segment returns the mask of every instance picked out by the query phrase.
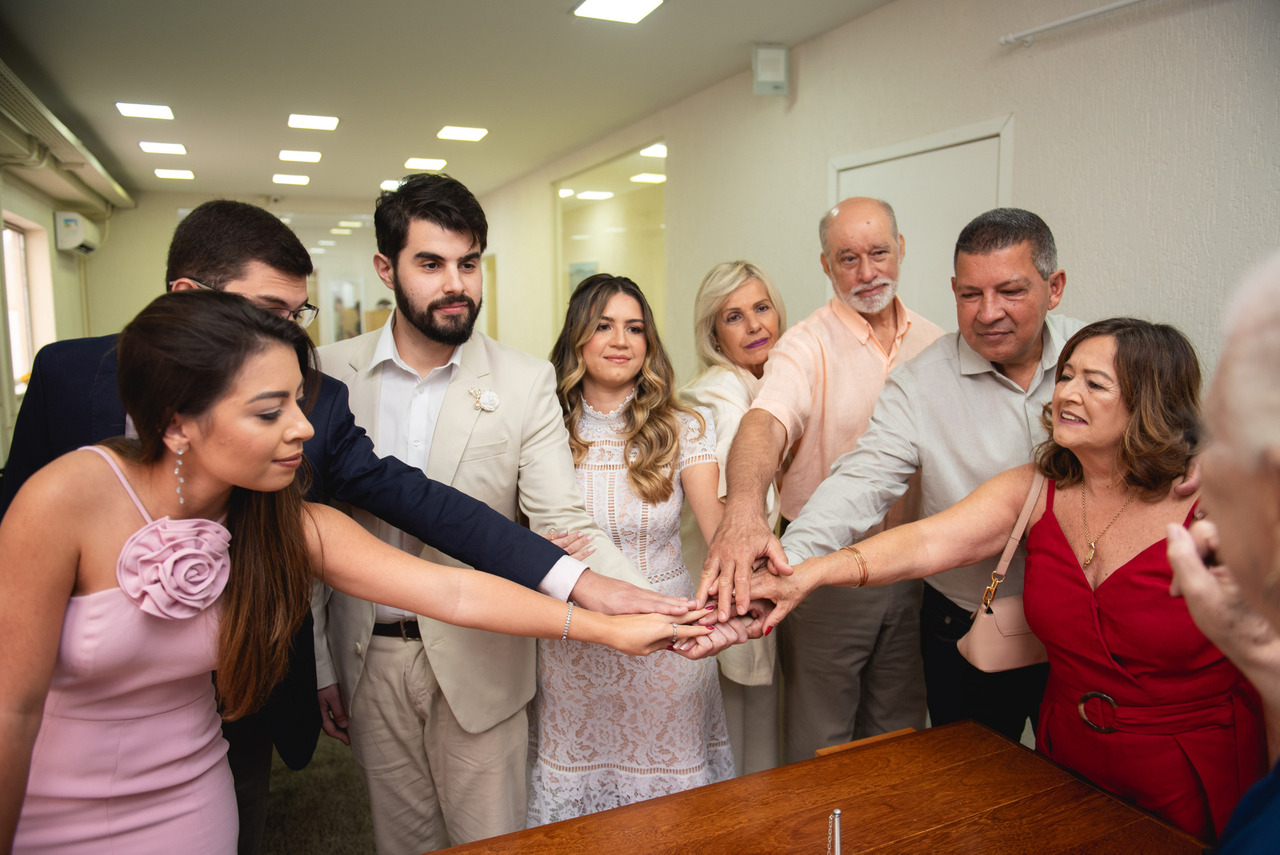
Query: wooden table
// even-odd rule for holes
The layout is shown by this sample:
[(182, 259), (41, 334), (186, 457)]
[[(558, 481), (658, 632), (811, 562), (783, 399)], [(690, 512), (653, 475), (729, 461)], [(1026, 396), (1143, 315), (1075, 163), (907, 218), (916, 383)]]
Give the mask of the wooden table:
[(640, 855), (644, 853), (734, 853), (826, 853), (829, 815), (834, 808), (842, 809), (842, 852), (925, 853), (1201, 853), (1205, 849), (1197, 840), (1089, 785), (1032, 751), (971, 721), (916, 732), (709, 786), (449, 849), (450, 853), (589, 853), (603, 855)]

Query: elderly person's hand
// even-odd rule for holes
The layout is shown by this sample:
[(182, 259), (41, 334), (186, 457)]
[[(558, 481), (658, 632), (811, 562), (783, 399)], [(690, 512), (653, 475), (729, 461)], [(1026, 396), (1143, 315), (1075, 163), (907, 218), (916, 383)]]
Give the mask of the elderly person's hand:
[(720, 621), (728, 620), (730, 613), (730, 607), (736, 603), (738, 614), (745, 614), (752, 599), (772, 599), (754, 593), (751, 584), (752, 573), (767, 562), (769, 572), (786, 575), (792, 572), (780, 542), (762, 518), (746, 515), (732, 516), (727, 511), (709, 547), (697, 595), (698, 603), (705, 602), (710, 594), (718, 601)]
[(1280, 637), (1270, 623), (1247, 604), (1236, 580), (1229, 568), (1216, 562), (1215, 555), (1219, 545), (1218, 529), (1211, 521), (1198, 521), (1189, 530), (1175, 524), (1168, 526), (1167, 554), (1173, 573), (1170, 595), (1183, 597), (1194, 620), (1201, 631), (1247, 674), (1257, 667), (1270, 667), (1280, 674)]

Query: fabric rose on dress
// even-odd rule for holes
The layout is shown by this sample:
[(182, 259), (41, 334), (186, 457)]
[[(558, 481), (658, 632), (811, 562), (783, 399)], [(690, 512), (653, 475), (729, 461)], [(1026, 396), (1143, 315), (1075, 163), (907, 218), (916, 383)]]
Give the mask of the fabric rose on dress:
[(232, 534), (223, 526), (210, 520), (198, 519), (175, 520), (166, 517), (151, 521), (132, 535), (123, 547), (117, 566), (117, 579), (122, 590), (140, 609), (153, 616), (172, 619), (187, 619), (199, 614), (216, 600), (226, 585), (230, 570), (229, 545)]

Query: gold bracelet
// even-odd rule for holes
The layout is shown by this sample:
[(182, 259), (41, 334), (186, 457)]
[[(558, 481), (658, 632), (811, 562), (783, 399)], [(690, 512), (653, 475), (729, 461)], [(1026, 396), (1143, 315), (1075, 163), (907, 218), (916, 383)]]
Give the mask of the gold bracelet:
[(857, 546), (851, 544), (841, 548), (841, 551), (849, 551), (854, 557), (859, 569), (859, 579), (856, 585), (852, 586), (856, 588), (866, 585), (869, 577), (869, 569), (865, 558)]
[(574, 603), (570, 602), (569, 604), (563, 631), (561, 641), (567, 640)]

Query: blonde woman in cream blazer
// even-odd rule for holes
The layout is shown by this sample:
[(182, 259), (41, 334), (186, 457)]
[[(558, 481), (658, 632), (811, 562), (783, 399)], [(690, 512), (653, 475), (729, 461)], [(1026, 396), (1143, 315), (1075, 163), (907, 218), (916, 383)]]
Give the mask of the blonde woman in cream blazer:
[[(754, 399), (767, 356), (785, 327), (785, 308), (771, 279), (759, 267), (744, 260), (718, 264), (706, 274), (695, 299), (695, 342), (704, 371), (681, 391), (683, 402), (711, 410), (717, 439), (716, 456), (720, 466), (719, 498), (723, 501), (727, 493), (725, 474), (730, 447), (741, 420)], [(777, 766), (778, 700), (774, 677), (776, 666), (776, 643), (774, 637), (763, 637), (726, 649), (717, 656), (728, 729), (738, 775), (747, 774)], [(687, 508), (682, 519), (682, 547), (686, 565), (696, 577), (706, 557), (707, 543)], [(781, 511), (776, 487), (770, 487), (766, 501), (769, 526), (776, 526)]]

